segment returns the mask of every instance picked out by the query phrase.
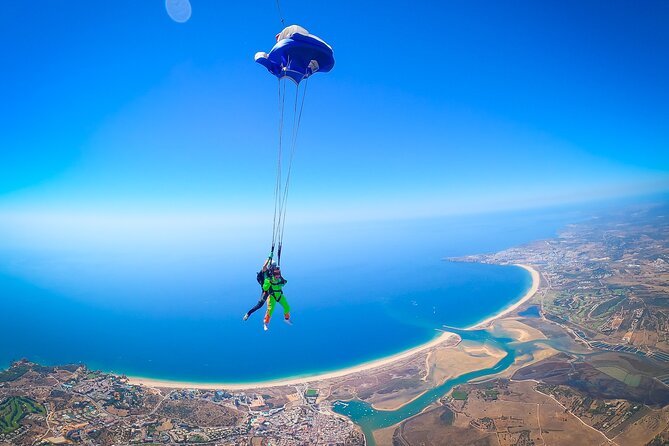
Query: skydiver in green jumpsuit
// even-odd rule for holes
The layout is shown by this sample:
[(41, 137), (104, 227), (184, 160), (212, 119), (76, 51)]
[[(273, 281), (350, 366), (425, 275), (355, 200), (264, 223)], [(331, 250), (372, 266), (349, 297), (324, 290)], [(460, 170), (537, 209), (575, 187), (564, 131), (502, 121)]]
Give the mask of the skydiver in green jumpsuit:
[(288, 282), (281, 276), (280, 268), (277, 265), (272, 271), (272, 276), (266, 278), (263, 284), (263, 291), (267, 292), (269, 295), (267, 302), (267, 310), (264, 319), (264, 329), (268, 330), (269, 321), (278, 302), (283, 308), (284, 312), (284, 321), (290, 325), (290, 307), (285, 296), (282, 291), (283, 286)]

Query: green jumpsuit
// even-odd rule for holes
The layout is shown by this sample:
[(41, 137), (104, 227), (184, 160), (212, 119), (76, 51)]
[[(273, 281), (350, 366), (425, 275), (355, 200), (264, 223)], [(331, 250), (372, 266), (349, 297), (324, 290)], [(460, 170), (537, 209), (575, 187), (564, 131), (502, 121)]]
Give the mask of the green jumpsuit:
[(288, 282), (280, 276), (280, 278), (270, 277), (265, 279), (262, 287), (264, 291), (269, 293), (268, 305), (264, 320), (264, 324), (268, 324), (272, 315), (277, 302), (283, 307), (285, 320), (290, 320), (290, 307), (282, 291), (283, 286)]

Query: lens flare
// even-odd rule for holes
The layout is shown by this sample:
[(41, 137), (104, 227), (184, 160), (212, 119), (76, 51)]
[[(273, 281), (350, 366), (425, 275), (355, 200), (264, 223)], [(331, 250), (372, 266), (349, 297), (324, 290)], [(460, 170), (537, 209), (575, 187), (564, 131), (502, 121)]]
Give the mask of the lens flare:
[(167, 12), (171, 19), (179, 23), (184, 23), (190, 19), (192, 11), (191, 5), (189, 0), (166, 0), (165, 5)]

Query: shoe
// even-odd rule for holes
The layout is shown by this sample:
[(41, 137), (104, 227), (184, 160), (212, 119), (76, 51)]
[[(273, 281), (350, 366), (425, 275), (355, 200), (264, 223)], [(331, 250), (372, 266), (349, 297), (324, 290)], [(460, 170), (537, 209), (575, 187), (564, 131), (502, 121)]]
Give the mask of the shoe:
[(292, 326), (293, 325), (290, 319), (284, 319), (284, 322), (288, 325)]
[(263, 324), (264, 331), (268, 331), (269, 328), (267, 324), (265, 324), (267, 323)]
[(248, 320), (249, 316), (249, 315), (247, 312), (243, 317), (243, 321), (244, 321)]

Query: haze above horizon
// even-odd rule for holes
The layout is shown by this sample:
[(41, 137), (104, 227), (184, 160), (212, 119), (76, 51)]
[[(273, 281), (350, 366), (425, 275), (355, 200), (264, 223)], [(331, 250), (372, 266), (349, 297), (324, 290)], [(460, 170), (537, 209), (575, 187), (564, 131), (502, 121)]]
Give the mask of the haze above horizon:
[[(288, 225), (322, 218), (359, 220), (411, 216), (422, 217), (547, 206), (602, 198), (667, 191), (669, 184), (669, 64), (669, 4), (661, 0), (632, 5), (621, 1), (492, 3), (374, 2), (309, 3), (285, 0), (280, 3), (287, 23), (299, 23), (334, 46), (336, 64), (332, 73), (316, 74), (310, 82), (293, 174)], [(105, 216), (206, 216), (241, 222), (271, 220), (277, 127), (276, 80), (252, 60), (256, 51), (269, 51), (281, 26), (275, 2), (194, 2), (191, 18), (181, 24), (170, 19), (162, 2), (121, 1), (110, 3), (77, 2), (5, 5), (0, 20), (0, 36), (6, 43), (7, 68), (0, 73), (3, 100), (0, 163), (0, 216), (98, 223)]]

